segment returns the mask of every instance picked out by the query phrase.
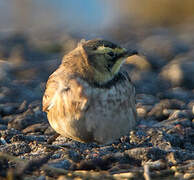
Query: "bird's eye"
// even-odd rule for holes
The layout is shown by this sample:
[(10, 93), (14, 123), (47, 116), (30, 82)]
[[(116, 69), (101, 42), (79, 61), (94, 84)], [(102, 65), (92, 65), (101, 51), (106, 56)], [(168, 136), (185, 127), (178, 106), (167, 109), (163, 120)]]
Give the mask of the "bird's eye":
[(97, 50), (97, 47), (95, 46), (91, 49), (93, 50)]
[(114, 57), (114, 53), (111, 51), (112, 52), (108, 52), (108, 55), (112, 57), (113, 55)]
[(108, 71), (111, 72), (112, 65), (110, 64), (108, 64), (107, 67)]
[(111, 70), (114, 64), (112, 63), (108, 63), (107, 66), (108, 71), (111, 72)]

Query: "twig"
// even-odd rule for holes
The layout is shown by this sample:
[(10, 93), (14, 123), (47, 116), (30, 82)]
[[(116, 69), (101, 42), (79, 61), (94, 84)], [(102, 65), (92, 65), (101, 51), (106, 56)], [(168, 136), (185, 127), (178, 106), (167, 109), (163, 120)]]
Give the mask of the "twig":
[(146, 164), (144, 166), (144, 176), (145, 180), (151, 180), (150, 175), (149, 166), (150, 165)]

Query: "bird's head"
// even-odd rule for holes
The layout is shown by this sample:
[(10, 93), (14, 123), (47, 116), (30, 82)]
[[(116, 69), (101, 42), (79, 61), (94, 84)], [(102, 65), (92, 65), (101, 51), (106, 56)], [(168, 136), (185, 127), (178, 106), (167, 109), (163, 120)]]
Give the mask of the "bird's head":
[(86, 78), (89, 80), (101, 85), (106, 83), (113, 79), (118, 72), (119, 72), (120, 68), (126, 57), (130, 56), (138, 53), (135, 51), (128, 51), (124, 48), (122, 48), (119, 46), (111, 42), (105, 40), (99, 39), (94, 39), (96, 40), (91, 40), (83, 42), (78, 45), (82, 48), (84, 56), (85, 61), (86, 59), (88, 73)]

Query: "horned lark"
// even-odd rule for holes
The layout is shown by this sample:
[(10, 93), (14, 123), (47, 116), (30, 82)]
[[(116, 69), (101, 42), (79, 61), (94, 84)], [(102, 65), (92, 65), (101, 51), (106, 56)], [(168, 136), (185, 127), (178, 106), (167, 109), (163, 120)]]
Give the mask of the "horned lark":
[(60, 134), (75, 140), (82, 142), (95, 142), (100, 144), (109, 143), (119, 138), (123, 135), (127, 134), (130, 130), (136, 126), (135, 90), (127, 74), (121, 71), (120, 68), (126, 57), (135, 54), (135, 52), (130, 52), (108, 41), (97, 39), (80, 43), (75, 49), (63, 57), (62, 63), (59, 67), (49, 78), (46, 87), (45, 93), (43, 97), (43, 111), (47, 112), (47, 115), (50, 125)]

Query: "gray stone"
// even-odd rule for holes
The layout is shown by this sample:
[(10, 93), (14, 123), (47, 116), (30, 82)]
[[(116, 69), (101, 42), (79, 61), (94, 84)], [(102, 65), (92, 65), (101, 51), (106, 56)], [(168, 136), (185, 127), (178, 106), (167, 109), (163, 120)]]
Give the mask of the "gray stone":
[(160, 77), (163, 79), (168, 81), (172, 86), (173, 87), (179, 86), (183, 86), (189, 88), (194, 88), (194, 80), (193, 76), (194, 72), (194, 51), (183, 55), (179, 57), (174, 58), (172, 61), (165, 66), (163, 68), (160, 74)]
[(150, 36), (139, 43), (140, 54), (142, 53), (148, 60), (152, 65), (153, 67), (159, 69), (164, 65), (170, 60), (178, 54), (182, 53), (188, 50), (188, 47), (182, 42), (173, 37), (166, 34), (159, 34), (161, 35), (156, 35)]

